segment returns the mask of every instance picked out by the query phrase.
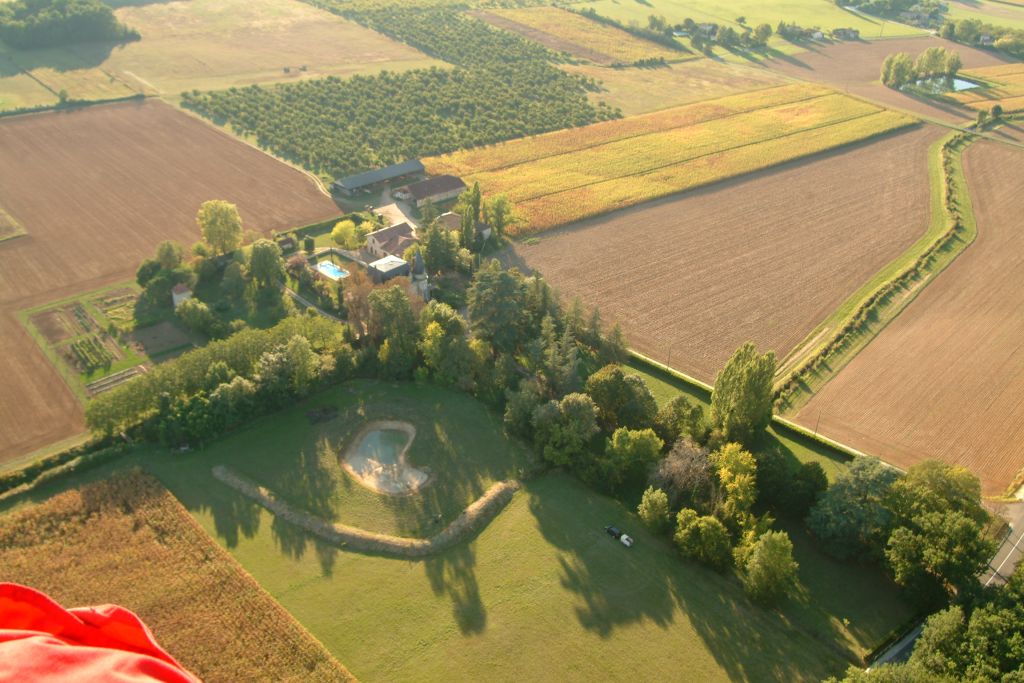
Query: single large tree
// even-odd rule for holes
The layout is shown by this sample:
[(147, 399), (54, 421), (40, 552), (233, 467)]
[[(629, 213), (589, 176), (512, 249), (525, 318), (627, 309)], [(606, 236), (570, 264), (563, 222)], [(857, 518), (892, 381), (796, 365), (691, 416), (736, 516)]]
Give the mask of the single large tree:
[(771, 419), (772, 405), (772, 383), (776, 365), (775, 353), (770, 351), (763, 355), (759, 354), (753, 344), (748, 342), (736, 351), (716, 378), (711, 403), (712, 422), (727, 441), (736, 441), (749, 446), (767, 426)]
[(637, 375), (626, 374), (620, 365), (607, 365), (590, 376), (585, 384), (587, 392), (598, 406), (601, 424), (606, 431), (610, 432), (621, 426), (636, 429), (648, 428), (653, 425), (658, 410), (656, 401), (643, 378)]
[(748, 595), (754, 600), (763, 604), (773, 604), (790, 594), (796, 588), (798, 565), (793, 558), (793, 545), (787, 534), (782, 531), (766, 532), (756, 540), (744, 567), (741, 578)]
[(242, 220), (235, 205), (223, 200), (209, 200), (202, 204), (197, 215), (197, 222), (200, 228), (203, 239), (218, 253), (222, 254), (231, 252), (238, 248), (242, 240)]
[(500, 194), (485, 200), (483, 207), (483, 214), (484, 222), (492, 228), (495, 237), (499, 238), (504, 237), (509, 228), (519, 223), (521, 219), (515, 212), (512, 204), (506, 195)]
[(866, 555), (880, 557), (893, 524), (893, 516), (889, 506), (890, 488), (899, 477), (899, 473), (872, 457), (858, 457), (851, 464), (848, 470), (825, 491), (811, 510), (807, 520), (808, 526), (828, 553), (840, 559)]
[(249, 256), (248, 270), (251, 277), (261, 287), (267, 287), (275, 284), (281, 280), (284, 272), (281, 249), (275, 242), (265, 239), (261, 239), (252, 244)]
[(525, 285), (518, 271), (504, 269), (497, 260), (492, 260), (489, 264), (476, 273), (468, 293), (468, 304), (471, 327), (477, 336), (489, 342), (499, 351), (511, 352), (516, 350), (521, 339), (522, 321), (522, 312), (525, 296)]

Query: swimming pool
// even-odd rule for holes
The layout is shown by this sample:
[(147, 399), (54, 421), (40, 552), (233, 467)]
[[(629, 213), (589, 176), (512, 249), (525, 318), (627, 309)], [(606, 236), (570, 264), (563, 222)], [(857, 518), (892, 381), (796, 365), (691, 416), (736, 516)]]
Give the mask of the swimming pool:
[(325, 261), (317, 264), (316, 269), (334, 282), (349, 276), (349, 272), (346, 270), (329, 261)]

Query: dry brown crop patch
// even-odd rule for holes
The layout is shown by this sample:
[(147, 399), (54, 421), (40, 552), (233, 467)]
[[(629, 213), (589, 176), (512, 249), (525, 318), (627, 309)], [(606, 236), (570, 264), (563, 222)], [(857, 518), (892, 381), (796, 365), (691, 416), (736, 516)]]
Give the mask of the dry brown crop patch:
[(1024, 336), (1024, 292), (1019, 285), (1024, 275), (1023, 243), (1018, 223), (1024, 207), (1019, 177), (1006, 171), (1024, 163), (1024, 150), (991, 141), (976, 142), (964, 153), (964, 168), (979, 232), (974, 242), (798, 413), (797, 418), (804, 425), (819, 425), (820, 432), (906, 468), (928, 457), (968, 467), (980, 477), (986, 495), (1002, 494), (1024, 466), (1020, 445), (1024, 436), (1024, 376), (1020, 341)]
[(83, 431), (82, 407), (26, 330), (17, 322), (16, 312), (132, 279), (141, 259), (150, 257), (159, 241), (172, 238), (188, 246), (199, 238), (194, 216), (200, 204), (209, 199), (225, 199), (237, 204), (247, 229), (263, 233), (322, 220), (339, 213), (334, 203), (304, 174), (198, 120), (157, 101), (146, 101), (0, 119), (0, 204), (19, 220), (29, 235), (0, 243), (0, 372), (0, 463)]
[(587, 221), (542, 235), (535, 245), (517, 245), (509, 260), (540, 272), (567, 297), (580, 296), (586, 304), (598, 305), (606, 319), (621, 324), (631, 344), (648, 355), (710, 383), (734, 350), (747, 340), (784, 356), (861, 285), (926, 232), (929, 222), (928, 148), (942, 132), (929, 126), (835, 154), (819, 157)]
[(4, 579), (39, 589), (66, 606), (117, 603), (136, 612), (148, 624), (158, 640), (177, 660), (208, 683), (246, 681), (348, 681), (353, 677), (224, 550), (213, 542), (172, 495), (150, 476), (135, 471), (64, 492), (48, 500), (7, 514), (0, 525), (0, 561)]

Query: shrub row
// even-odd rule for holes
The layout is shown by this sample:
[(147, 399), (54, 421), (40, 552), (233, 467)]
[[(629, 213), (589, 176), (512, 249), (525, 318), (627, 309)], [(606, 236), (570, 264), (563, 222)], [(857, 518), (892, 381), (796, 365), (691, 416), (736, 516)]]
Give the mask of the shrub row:
[(884, 284), (862, 303), (835, 336), (814, 355), (792, 373), (783, 385), (775, 391), (776, 407), (787, 404), (800, 389), (808, 376), (816, 374), (833, 356), (845, 350), (856, 335), (864, 331), (870, 322), (891, 299), (893, 295), (927, 275), (939, 252), (948, 248), (960, 235), (964, 228), (963, 213), (957, 201), (956, 166), (954, 155), (975, 139), (974, 134), (963, 132), (955, 135), (944, 143), (941, 150), (943, 173), (945, 186), (943, 198), (944, 210), (948, 218), (948, 228), (909, 266), (901, 273)]
[(0, 475), (0, 496), (19, 488), (27, 490), (65, 474), (85, 470), (116, 458), (125, 451), (125, 445), (112, 443), (111, 439), (101, 439), (86, 443), (37, 460), (22, 468)]

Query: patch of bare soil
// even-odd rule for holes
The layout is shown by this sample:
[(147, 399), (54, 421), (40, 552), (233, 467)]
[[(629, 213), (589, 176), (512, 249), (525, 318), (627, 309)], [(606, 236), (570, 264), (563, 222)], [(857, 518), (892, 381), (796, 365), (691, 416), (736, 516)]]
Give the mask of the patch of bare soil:
[(805, 425), (817, 425), (820, 432), (905, 468), (931, 457), (966, 467), (981, 478), (985, 495), (1001, 495), (1024, 466), (1024, 303), (1024, 238), (1019, 221), (1024, 212), (1024, 178), (1010, 171), (1024, 165), (1024, 149), (987, 141), (973, 144), (964, 154), (964, 166), (978, 225), (977, 240), (941, 274), (920, 295), (798, 413), (797, 420)]
[(83, 431), (82, 407), (29, 335), (16, 320), (15, 312), (133, 278), (137, 266), (163, 240), (172, 239), (189, 246), (199, 238), (194, 215), (203, 201), (222, 198), (237, 204), (247, 229), (262, 233), (321, 220), (338, 214), (337, 206), (304, 174), (202, 122), (163, 103), (149, 100), (6, 118), (0, 124), (0, 205), (19, 218), (29, 235), (0, 243), (0, 363), (0, 463)]
[(535, 245), (519, 244), (505, 256), (509, 262), (540, 272), (568, 298), (579, 296), (587, 305), (599, 307), (606, 321), (620, 323), (631, 344), (643, 352), (706, 381), (712, 381), (731, 354), (747, 340), (782, 357), (867, 280), (922, 235), (929, 224), (928, 146), (943, 132), (930, 126), (912, 131), (682, 195), (603, 216), (543, 235)]

